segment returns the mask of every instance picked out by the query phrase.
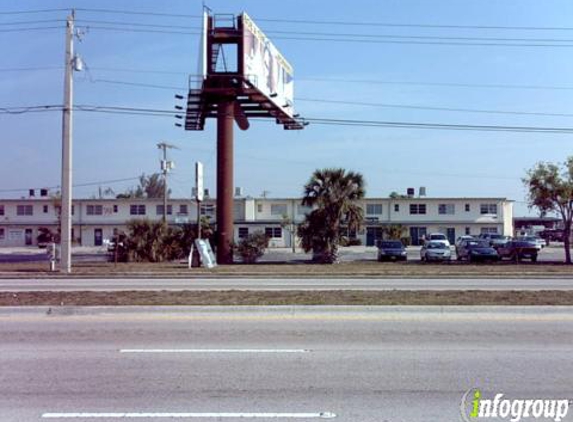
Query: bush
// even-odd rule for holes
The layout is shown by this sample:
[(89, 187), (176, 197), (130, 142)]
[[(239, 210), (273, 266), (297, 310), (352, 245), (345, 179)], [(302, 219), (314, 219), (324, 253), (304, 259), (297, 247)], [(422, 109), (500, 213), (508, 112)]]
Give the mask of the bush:
[(239, 241), (239, 243), (233, 248), (241, 258), (242, 262), (247, 263), (254, 263), (264, 255), (265, 250), (268, 246), (269, 239), (262, 231), (257, 231), (251, 234)]

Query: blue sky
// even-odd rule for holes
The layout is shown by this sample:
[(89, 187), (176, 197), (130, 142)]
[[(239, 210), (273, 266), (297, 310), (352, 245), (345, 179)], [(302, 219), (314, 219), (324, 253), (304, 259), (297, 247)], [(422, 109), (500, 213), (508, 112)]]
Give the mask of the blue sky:
[[(335, 1), (239, 1), (212, 0), (206, 3), (216, 13), (248, 12), (295, 68), (295, 108), (304, 117), (483, 125), (573, 127), (572, 117), (483, 113), (337, 104), (311, 101), (316, 99), (410, 106), (565, 114), (573, 113), (573, 30), (516, 30), (286, 23), (270, 21), (274, 19), (376, 23), (555, 28), (572, 26), (573, 2), (548, 0), (466, 1), (459, 0)], [(340, 166), (364, 173), (368, 196), (386, 196), (392, 191), (405, 192), (407, 187), (426, 186), (429, 196), (501, 196), (516, 200), (516, 215), (527, 214), (521, 176), (538, 161), (562, 161), (573, 152), (572, 134), (452, 131), (310, 125), (303, 131), (286, 131), (270, 122), (253, 122), (249, 131), (236, 130), (235, 184), (254, 197), (268, 190), (273, 197), (298, 196), (314, 168)], [(162, 16), (118, 14), (78, 10), (76, 17), (80, 28), (90, 27), (75, 48), (86, 64), (87, 71), (75, 74), (75, 104), (83, 105), (128, 106), (169, 110), (177, 103), (173, 94), (186, 94), (188, 75), (197, 72), (198, 35), (116, 31), (96, 28), (112, 25), (88, 21), (121, 22), (120, 28), (139, 28), (125, 23), (141, 23), (177, 27), (177, 31), (196, 32), (199, 19)], [(74, 113), (74, 184), (132, 178), (159, 169), (157, 143), (164, 140), (181, 148), (170, 153), (177, 166), (170, 180), (174, 197), (190, 196), (195, 160), (206, 164), (206, 187), (215, 188), (215, 121), (209, 121), (204, 132), (186, 132), (174, 126), (174, 118), (78, 112)], [(0, 14), (0, 48), (3, 58), (0, 68), (0, 107), (31, 106), (62, 103), (64, 38), (63, 22), (14, 25), (14, 21), (65, 20), (66, 11), (32, 14)], [(0, 156), (1, 197), (19, 197), (27, 193), (7, 190), (60, 184), (61, 112), (13, 114), (0, 114), (3, 152)], [(312, 38), (304, 32), (408, 36), (555, 39), (566, 47), (520, 47), (342, 42), (284, 39), (289, 37)], [(201, 1), (173, 0), (166, 2), (149, 1), (3, 0), (0, 12), (73, 7), (141, 11), (173, 14), (200, 15)], [(97, 186), (75, 187), (75, 197), (89, 197), (97, 192)], [(100, 184), (121, 193), (136, 181)], [(63, 28), (32, 31), (9, 31), (5, 29), (58, 26)], [(108, 81), (148, 84), (174, 88), (153, 88), (120, 84)], [(427, 83), (450, 83), (481, 86), (446, 86)], [(34, 68), (26, 71), (11, 71), (15, 68)]]

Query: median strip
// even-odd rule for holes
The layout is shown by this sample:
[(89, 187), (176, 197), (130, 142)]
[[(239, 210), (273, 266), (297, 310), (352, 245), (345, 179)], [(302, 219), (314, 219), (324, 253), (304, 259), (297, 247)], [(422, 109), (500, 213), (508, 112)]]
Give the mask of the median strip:
[(300, 349), (122, 349), (118, 352), (123, 353), (191, 353), (189, 354), (200, 353), (217, 354), (238, 353), (271, 354), (278, 353), (276, 354), (291, 353), (308, 353), (310, 350)]

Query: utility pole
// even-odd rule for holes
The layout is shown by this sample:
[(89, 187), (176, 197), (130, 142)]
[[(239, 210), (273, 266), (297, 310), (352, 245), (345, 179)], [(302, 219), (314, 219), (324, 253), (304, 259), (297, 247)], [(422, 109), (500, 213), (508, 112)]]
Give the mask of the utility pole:
[(163, 212), (162, 221), (165, 226), (167, 223), (167, 194), (168, 190), (167, 183), (167, 176), (168, 172), (174, 168), (174, 161), (167, 161), (167, 149), (179, 149), (174, 145), (169, 144), (162, 142), (157, 144), (157, 147), (163, 151), (163, 157), (161, 161), (161, 168), (163, 175), (163, 180), (164, 184), (163, 189)]
[(71, 231), (72, 223), (71, 219), (72, 199), (72, 120), (73, 96), (74, 44), (73, 46), (75, 12), (72, 8), (71, 14), (67, 17), (66, 30), (65, 76), (64, 83), (64, 102), (62, 126), (62, 171), (61, 194), (61, 264), (60, 271), (63, 273), (71, 273)]

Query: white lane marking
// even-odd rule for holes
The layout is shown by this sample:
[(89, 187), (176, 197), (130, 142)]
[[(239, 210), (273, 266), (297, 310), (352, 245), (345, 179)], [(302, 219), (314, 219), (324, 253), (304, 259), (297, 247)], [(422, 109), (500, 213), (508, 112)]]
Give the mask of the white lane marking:
[(182, 418), (267, 418), (304, 419), (312, 418), (317, 419), (331, 419), (336, 418), (336, 414), (330, 412), (308, 413), (248, 413), (244, 412), (238, 413), (129, 413), (46, 413), (42, 414), (42, 418), (60, 419), (67, 418), (85, 419), (90, 418)]
[(310, 350), (302, 349), (120, 349), (119, 353), (308, 353)]

